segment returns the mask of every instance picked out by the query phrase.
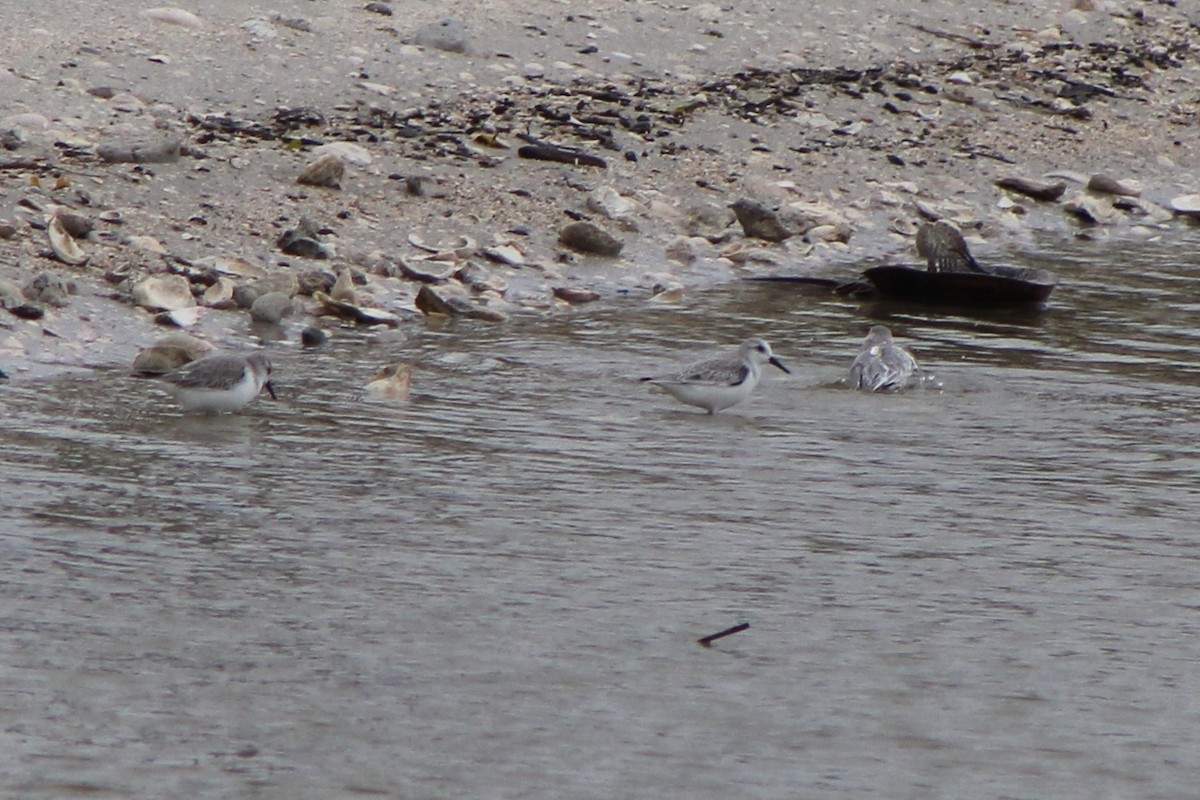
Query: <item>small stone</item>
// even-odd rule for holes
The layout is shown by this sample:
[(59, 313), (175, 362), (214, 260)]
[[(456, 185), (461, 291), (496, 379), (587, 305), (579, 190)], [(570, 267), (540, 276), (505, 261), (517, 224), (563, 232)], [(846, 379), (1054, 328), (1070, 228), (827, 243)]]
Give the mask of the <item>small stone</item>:
[(254, 302), (264, 293), (253, 283), (243, 283), (234, 287), (232, 294), (232, 299), (235, 305), (241, 309), (247, 309), (251, 308)]
[(90, 217), (70, 211), (59, 211), (56, 215), (66, 232), (75, 239), (84, 239), (93, 231), (94, 224)]
[(298, 184), (340, 189), (345, 170), (345, 160), (338, 155), (331, 153), (326, 153), (311, 164), (301, 172), (297, 179)]
[(464, 23), (458, 19), (448, 18), (424, 26), (416, 33), (416, 44), (423, 47), (436, 49), (448, 52), (465, 53), (467, 49), (467, 35)]
[(576, 305), (590, 303), (599, 300), (600, 296), (597, 292), (590, 290), (572, 287), (560, 286), (562, 287), (554, 287), (552, 290), (554, 296), (572, 305)]
[(1001, 188), (1027, 196), (1040, 201), (1053, 202), (1060, 198), (1066, 190), (1067, 184), (1062, 181), (1051, 183), (1015, 176), (1010, 176), (997, 179), (994, 183)]
[(618, 256), (623, 248), (623, 242), (592, 223), (586, 222), (572, 222), (562, 228), (558, 239), (560, 243), (578, 252), (594, 254), (611, 257)]
[(370, 2), (365, 5), (364, 10), (386, 16), (392, 16), (393, 12), (392, 8), (386, 4), (381, 2)]
[(328, 335), (323, 329), (312, 326), (307, 326), (301, 332), (300, 338), (303, 346), (308, 347), (317, 347), (325, 344), (328, 340)]
[(304, 296), (311, 296), (318, 291), (330, 293), (338, 277), (327, 270), (317, 269), (308, 269), (297, 272), (298, 288), (297, 293)]
[(181, 140), (173, 137), (154, 141), (141, 141), (130, 143), (123, 142), (99, 145), (95, 154), (103, 161), (111, 163), (136, 163), (140, 164), (173, 162), (180, 158), (181, 150)]
[(1129, 197), (1138, 197), (1141, 190), (1103, 174), (1092, 175), (1085, 187), (1089, 190), (1098, 193)]
[(736, 201), (731, 207), (746, 236), (773, 242), (781, 242), (794, 234), (784, 227), (777, 214), (757, 201), (744, 198)]
[(202, 20), (193, 13), (177, 8), (159, 7), (144, 10), (138, 13), (142, 17), (162, 23), (197, 29), (203, 26)]
[(4, 279), (0, 279), (0, 307), (10, 309), (25, 304), (28, 300), (20, 286), (11, 280)]
[(255, 299), (250, 308), (250, 316), (256, 321), (271, 324), (279, 324), (288, 316), (294, 313), (295, 309), (290, 296), (283, 292), (268, 292)]
[(23, 288), (23, 294), (30, 301), (60, 308), (67, 307), (70, 295), (74, 293), (71, 285), (59, 278), (48, 273), (41, 273), (28, 282)]
[(1062, 207), (1066, 212), (1085, 224), (1096, 224), (1109, 222), (1118, 214), (1110, 203), (1104, 203), (1095, 198), (1080, 194), (1064, 203)]
[(306, 258), (321, 259), (329, 259), (332, 254), (329, 248), (319, 242), (316, 226), (308, 220), (302, 220), (297, 227), (286, 230), (277, 241), (277, 245), (281, 251), (287, 254)]
[(586, 203), (589, 210), (602, 215), (610, 219), (615, 219), (632, 214), (637, 209), (637, 205), (632, 201), (620, 195), (612, 186), (602, 186), (589, 193)]

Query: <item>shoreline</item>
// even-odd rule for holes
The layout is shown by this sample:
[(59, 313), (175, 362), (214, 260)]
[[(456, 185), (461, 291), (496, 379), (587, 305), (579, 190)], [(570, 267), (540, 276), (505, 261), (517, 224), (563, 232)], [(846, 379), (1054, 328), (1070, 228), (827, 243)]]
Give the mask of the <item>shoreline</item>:
[[(816, 66), (777, 42), (759, 65), (700, 70), (713, 48), (745, 32), (744, 45), (787, 35), (744, 26), (757, 10), (753, 2), (734, 20), (714, 6), (694, 10), (685, 29), (703, 39), (664, 56), (671, 69), (604, 47), (605, 16), (632, 13), (609, 2), (586, 19), (545, 2), (504, 17), (495, 41), (482, 42), (485, 22), (464, 12), (465, 54), (420, 41), (422, 27), (381, 15), (349, 3), (329, 9), (345, 16), (315, 17), (310, 3), (291, 3), (298, 16), (243, 22), (230, 3), (203, 3), (200, 28), (140, 16), (141, 5), (121, 4), (113, 31), (52, 64), (36, 46), (21, 56), (5, 51), (0, 93), (9, 109), (0, 129), (14, 131), (5, 169), (1, 279), (24, 288), (40, 274), (66, 285), (28, 302), (43, 309), (41, 320), (0, 314), (0, 364), (13, 378), (93, 363), (120, 363), (168, 332), (131, 299), (144, 279), (184, 275), (199, 310), (190, 331), (219, 345), (246, 340), (247, 309), (233, 310), (239, 285), (265, 281), (292, 300), (280, 314), (289, 327), (336, 324), (314, 291), (395, 316), (395, 325), (421, 324), (421, 308), (497, 321), (512, 313), (561, 314), (576, 304), (623, 293), (666, 300), (742, 277), (771, 274), (849, 274), (885, 260), (916, 261), (911, 242), (918, 221), (937, 215), (958, 223), (983, 261), (1041, 235), (1152, 238), (1192, 224), (1166, 207), (1199, 184), (1200, 53), (1188, 40), (1197, 25), (1178, 9), (1153, 4), (1035, 3), (1061, 24), (1033, 29), (1017, 8), (992, 8), (1003, 27), (981, 27), (947, 4), (936, 21), (893, 22), (877, 57)], [(324, 65), (310, 80), (335, 92), (321, 105), (279, 107), (259, 95), (215, 103), (188, 63), (211, 63), (228, 51), (250, 59), (229, 68), (279, 67), (282, 81), (299, 81), (286, 65), (301, 49)], [(728, 207), (742, 198), (779, 210), (794, 235), (779, 244), (746, 236)], [(62, 211), (83, 217), (92, 230), (72, 241), (87, 261), (72, 267), (53, 257), (47, 221)], [(619, 256), (584, 255), (559, 241), (572, 222), (595, 224), (622, 242)], [(522, 158), (518, 150), (533, 141), (578, 149), (607, 162), (604, 168)], [(1060, 199), (1042, 202), (994, 184), (1011, 177), (1066, 184)], [(291, 229), (318, 249), (282, 253), (279, 237)], [(531, 40), (549, 39), (575, 60), (550, 60), (551, 46), (530, 50)], [(649, 5), (639, 25), (656, 29), (666, 10)], [(340, 187), (295, 182), (324, 156), (314, 178)], [(851, 25), (840, 11), (824, 8), (811, 16)], [(393, 62), (406, 68), (403, 83), (379, 71)], [(1113, 179), (1101, 192), (1085, 188), (1097, 174)], [(281, 285), (267, 273), (296, 275)]]

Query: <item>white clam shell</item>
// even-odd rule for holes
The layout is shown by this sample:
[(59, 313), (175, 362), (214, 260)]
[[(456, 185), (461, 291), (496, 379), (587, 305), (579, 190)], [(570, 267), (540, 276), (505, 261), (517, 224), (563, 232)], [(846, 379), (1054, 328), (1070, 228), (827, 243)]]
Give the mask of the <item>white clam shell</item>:
[(47, 233), (51, 247), (57, 258), (68, 265), (76, 266), (86, 263), (90, 257), (66, 230), (61, 220), (56, 216), (50, 216), (46, 218), (47, 226)]

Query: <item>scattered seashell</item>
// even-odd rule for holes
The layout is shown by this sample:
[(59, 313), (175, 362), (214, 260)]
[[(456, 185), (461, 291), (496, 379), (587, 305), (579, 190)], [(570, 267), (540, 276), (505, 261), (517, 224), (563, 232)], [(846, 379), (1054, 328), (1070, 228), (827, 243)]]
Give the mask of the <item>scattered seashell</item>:
[(168, 311), (184, 308), (193, 307), (195, 303), (188, 280), (181, 275), (164, 275), (147, 277), (135, 284), (131, 292), (134, 302), (145, 309), (156, 311)]
[(143, 235), (129, 236), (125, 241), (129, 245), (144, 251), (161, 255), (166, 255), (168, 252), (165, 246), (157, 239), (151, 236)]
[(233, 297), (234, 283), (228, 279), (222, 277), (206, 288), (201, 297), (200, 302), (207, 307), (220, 308), (229, 308), (234, 306)]
[(133, 361), (132, 371), (138, 375), (156, 375), (171, 371), (206, 355), (215, 350), (212, 345), (202, 340), (184, 333), (172, 333), (161, 338), (152, 345), (140, 351)]
[(341, 189), (341, 183), (345, 170), (345, 160), (340, 156), (333, 153), (328, 153), (320, 157), (301, 172), (297, 179), (297, 183), (307, 185)]
[(207, 309), (196, 306), (174, 309), (157, 314), (154, 318), (155, 322), (161, 325), (167, 325), (182, 328), (189, 328), (196, 324), (207, 310)]
[(1168, 207), (1173, 211), (1179, 214), (1191, 216), (1200, 216), (1200, 194), (1189, 194), (1172, 198), (1168, 203)]
[(508, 290), (508, 283), (501, 277), (474, 262), (469, 262), (454, 273), (454, 277), (474, 292), (492, 291), (502, 295)]
[(431, 253), (440, 254), (447, 251), (470, 251), (466, 254), (472, 253), (476, 250), (477, 244), (471, 237), (461, 236), (453, 243), (438, 245), (433, 245), (425, 242), (419, 234), (410, 233), (407, 238), (410, 244), (419, 249)]
[(502, 321), (507, 318), (503, 313), (475, 305), (460, 287), (450, 285), (435, 287), (426, 285), (421, 287), (415, 299), (415, 307), (428, 316), (464, 317), (496, 321)]
[(372, 158), (366, 148), (352, 142), (339, 141), (321, 145), (313, 149), (313, 154), (320, 157), (331, 155), (337, 156), (347, 163), (364, 168), (370, 166)]
[(166, 24), (170, 24), (197, 29), (203, 27), (203, 21), (194, 14), (183, 9), (168, 7), (158, 7), (140, 11), (139, 16)]
[(357, 299), (352, 276), (350, 269), (343, 269), (339, 274), (329, 293), (331, 297), (340, 302), (352, 304), (357, 303)]
[(652, 289), (652, 294), (650, 301), (656, 303), (673, 304), (681, 302), (685, 295), (685, 291), (683, 285), (677, 282), (673, 281), (668, 283), (656, 284)]
[(80, 247), (66, 229), (61, 219), (57, 216), (49, 216), (46, 221), (47, 233), (51, 248), (58, 259), (66, 264), (74, 266), (82, 265), (88, 261), (90, 256)]
[(313, 296), (322, 306), (326, 313), (361, 324), (375, 325), (382, 324), (394, 327), (399, 325), (400, 318), (396, 315), (381, 309), (371, 308), (343, 302), (336, 300), (328, 294), (317, 291)]
[(1062, 207), (1070, 215), (1087, 224), (1098, 224), (1108, 222), (1114, 218), (1117, 213), (1110, 203), (1106, 203), (1095, 198), (1080, 194), (1064, 203)]
[(100, 213), (98, 217), (100, 220), (110, 224), (118, 225), (123, 223), (123, 217), (119, 210), (107, 210)]
[(498, 263), (517, 268), (524, 267), (526, 264), (525, 256), (518, 248), (511, 244), (502, 244), (486, 248), (481, 252), (487, 258)]
[(410, 393), (412, 367), (405, 364), (390, 364), (381, 368), (364, 387), (364, 399), (372, 401), (404, 401), (409, 399)]
[(637, 205), (632, 201), (620, 195), (618, 191), (610, 186), (601, 186), (588, 194), (586, 202), (587, 208), (595, 213), (600, 214), (610, 219), (615, 219), (632, 214), (637, 210)]
[(432, 260), (421, 260), (411, 263), (404, 259), (397, 259), (397, 265), (402, 275), (408, 279), (427, 284), (438, 284), (445, 283), (451, 279), (459, 268), (456, 263)]
[(267, 275), (266, 268), (240, 257), (232, 257), (216, 256), (200, 259), (196, 262), (198, 266), (210, 267), (222, 274), (245, 278), (260, 278)]

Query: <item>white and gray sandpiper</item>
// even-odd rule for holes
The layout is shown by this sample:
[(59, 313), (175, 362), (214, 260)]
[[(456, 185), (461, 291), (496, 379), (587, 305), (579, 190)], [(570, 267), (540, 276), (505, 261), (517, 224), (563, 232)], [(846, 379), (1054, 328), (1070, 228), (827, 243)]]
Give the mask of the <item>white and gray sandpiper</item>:
[(744, 341), (736, 352), (697, 362), (675, 372), (641, 379), (659, 387), (683, 403), (705, 409), (711, 415), (718, 411), (735, 405), (747, 399), (761, 379), (763, 365), (770, 364), (787, 373), (792, 372), (773, 353), (769, 344), (760, 338), (751, 338)]
[(889, 328), (876, 324), (870, 330), (850, 369), (850, 381), (853, 388), (871, 392), (899, 390), (909, 384), (918, 368), (915, 358), (903, 347), (895, 343)]
[(168, 390), (185, 410), (209, 414), (236, 413), (258, 396), (265, 387), (272, 398), (276, 397), (270, 380), (271, 364), (264, 353), (253, 353), (245, 356), (228, 354), (213, 355), (192, 362), (178, 369), (159, 376), (166, 382)]

